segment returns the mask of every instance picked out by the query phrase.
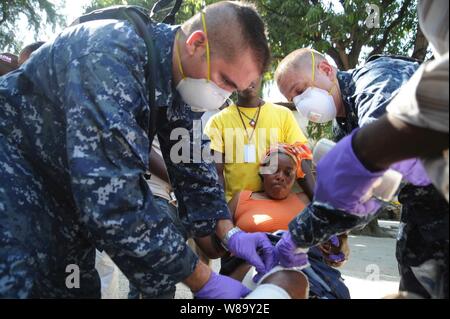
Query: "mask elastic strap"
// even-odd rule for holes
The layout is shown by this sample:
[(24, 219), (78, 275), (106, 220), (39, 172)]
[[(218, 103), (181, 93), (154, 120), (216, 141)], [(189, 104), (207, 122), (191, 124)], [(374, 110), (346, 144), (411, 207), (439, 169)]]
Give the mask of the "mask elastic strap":
[(187, 78), (185, 77), (181, 61), (181, 56), (179, 50), (179, 37), (180, 35), (177, 31), (176, 40), (175, 38), (176, 44), (176, 51), (178, 62), (178, 64), (179, 70), (181, 74), (183, 79)]
[(312, 59), (312, 82), (314, 86), (315, 78), (315, 71), (316, 67), (315, 62), (315, 56), (313, 51), (311, 51)]
[[(314, 86), (315, 78), (315, 71), (316, 67), (315, 62), (315, 56), (313, 51), (311, 51), (312, 59), (312, 78), (313, 84)], [(336, 81), (336, 80), (332, 83), (334, 84), (333, 86), (328, 93), (331, 96), (337, 86)]]
[(333, 82), (334, 85), (333, 86), (328, 93), (332, 96), (335, 89), (336, 89), (337, 85), (336, 80), (334, 81)]
[(207, 61), (207, 65), (208, 73), (207, 77), (208, 83), (211, 79), (211, 68), (210, 53), (210, 49), (208, 36), (206, 24), (206, 15), (205, 10), (202, 10), (202, 20), (204, 32), (206, 36), (206, 45)]

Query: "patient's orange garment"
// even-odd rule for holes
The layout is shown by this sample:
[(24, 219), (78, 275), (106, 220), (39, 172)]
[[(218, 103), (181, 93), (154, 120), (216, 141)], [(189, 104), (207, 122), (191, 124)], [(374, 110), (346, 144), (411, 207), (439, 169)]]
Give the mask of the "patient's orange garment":
[(235, 225), (247, 232), (273, 232), (281, 230), (288, 230), (288, 225), (292, 219), (302, 212), (306, 205), (301, 201), (297, 195), (293, 193), (287, 198), (283, 200), (261, 199), (251, 199), (252, 191), (244, 191), (240, 193), (239, 202), (235, 214)]

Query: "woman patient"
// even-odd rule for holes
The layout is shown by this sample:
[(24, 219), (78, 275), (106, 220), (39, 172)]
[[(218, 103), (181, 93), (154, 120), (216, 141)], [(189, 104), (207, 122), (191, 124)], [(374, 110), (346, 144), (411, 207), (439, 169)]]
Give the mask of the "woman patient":
[[(308, 198), (302, 191), (294, 192), (293, 188), (297, 179), (304, 176), (302, 169), (302, 160), (311, 160), (311, 152), (303, 146), (281, 144), (269, 150), (262, 163), (260, 173), (263, 181), (264, 191), (260, 192), (243, 191), (235, 195), (229, 203), (229, 208), (236, 226), (247, 232), (266, 232), (275, 244), (278, 237), (275, 233), (288, 230), (288, 224), (310, 203)], [(265, 293), (269, 296), (281, 296), (284, 289), (287, 298), (300, 299), (308, 298), (311, 287), (313, 297), (333, 297), (333, 287), (342, 290), (343, 283), (337, 282), (326, 282), (322, 279), (324, 270), (327, 274), (326, 279), (335, 278), (340, 278), (340, 273), (329, 266), (338, 267), (344, 263), (348, 256), (347, 235), (341, 235), (318, 247), (311, 249), (308, 255), (312, 267), (303, 270), (297, 269), (285, 269), (277, 267), (259, 282), (260, 286), (255, 293), (260, 299)], [(214, 239), (200, 239), (200, 245), (211, 258), (223, 257), (222, 262), (221, 274), (229, 276), (241, 281), (251, 289), (257, 288), (254, 282), (255, 269), (244, 261), (232, 256), (224, 256), (224, 251), (220, 252), (219, 245), (211, 245)], [(347, 297), (345, 288), (341, 297)], [(328, 291), (328, 296), (319, 296), (323, 293), (325, 295)]]

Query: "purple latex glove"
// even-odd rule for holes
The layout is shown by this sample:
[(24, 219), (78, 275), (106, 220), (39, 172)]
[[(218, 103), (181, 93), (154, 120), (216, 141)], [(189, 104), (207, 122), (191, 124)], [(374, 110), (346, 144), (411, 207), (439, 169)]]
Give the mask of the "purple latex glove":
[(329, 255), (329, 259), (335, 263), (340, 263), (344, 261), (345, 261), (345, 255), (342, 253), (337, 254), (339, 255)]
[(277, 255), (279, 262), (282, 266), (287, 268), (298, 267), (303, 267), (309, 265), (308, 257), (307, 253), (307, 249), (303, 250), (297, 247), (293, 240), (289, 231), (283, 233), (281, 240), (277, 243), (276, 247), (277, 251)]
[(259, 273), (258, 273), (252, 278), (254, 279), (252, 279), (255, 284), (256, 284), (262, 279), (265, 274)]
[[(346, 257), (344, 253), (340, 252), (340, 253), (336, 255), (334, 254), (330, 254), (328, 257), (330, 260), (336, 263), (340, 263), (344, 261), (345, 261)], [(340, 242), (338, 237), (334, 235), (334, 236), (330, 238), (331, 244), (336, 247), (338, 247), (340, 246)]]
[(331, 244), (336, 247), (339, 247), (340, 246), (340, 242), (338, 237), (335, 235), (333, 235), (330, 239)]
[(328, 204), (336, 209), (340, 209), (359, 216), (365, 216), (376, 212), (382, 206), (377, 200), (373, 199), (365, 201), (366, 196), (372, 189), (374, 184), (379, 178), (383, 176), (384, 171), (374, 173), (367, 170), (355, 155), (352, 145), (352, 141), (354, 136), (358, 130), (354, 130), (352, 134), (346, 137), (342, 140), (327, 154), (319, 161), (317, 168), (317, 178), (314, 201)]
[(257, 272), (261, 274), (265, 274), (273, 268), (277, 263), (275, 248), (264, 233), (248, 233), (241, 231), (232, 236), (228, 241), (228, 248), (235, 256), (245, 260), (256, 268)]
[(276, 266), (279, 264), (279, 260), (275, 249), (274, 259), (273, 264), (268, 267), (266, 265), (266, 271), (263, 273), (258, 273), (253, 277), (253, 281), (254, 283), (258, 283), (264, 276), (265, 275)]
[(201, 290), (194, 294), (195, 297), (201, 299), (240, 299), (246, 297), (251, 291), (240, 282), (236, 280), (229, 277), (220, 275), (212, 272), (209, 280)]
[(407, 160), (391, 165), (391, 169), (401, 172), (405, 180), (412, 184), (416, 186), (428, 186), (433, 183), (429, 178), (420, 160), (416, 159)]

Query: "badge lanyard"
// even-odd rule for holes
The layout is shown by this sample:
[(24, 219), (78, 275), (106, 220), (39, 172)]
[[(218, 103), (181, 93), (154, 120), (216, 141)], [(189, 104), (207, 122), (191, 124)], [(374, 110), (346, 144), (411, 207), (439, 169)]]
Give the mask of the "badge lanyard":
[(236, 106), (238, 110), (239, 115), (248, 139), (248, 144), (244, 145), (244, 162), (247, 163), (256, 163), (256, 145), (252, 143), (253, 138), (255, 134), (261, 111), (261, 107), (262, 106), (258, 107), (258, 111), (254, 127), (252, 132), (250, 136), (249, 134), (240, 110), (238, 106)]

